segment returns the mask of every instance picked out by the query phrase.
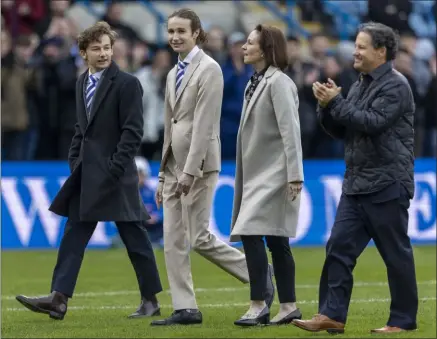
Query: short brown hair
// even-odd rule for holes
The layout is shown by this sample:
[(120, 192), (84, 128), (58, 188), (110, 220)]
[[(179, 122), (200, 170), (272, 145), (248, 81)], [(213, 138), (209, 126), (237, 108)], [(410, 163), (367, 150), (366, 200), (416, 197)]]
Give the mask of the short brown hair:
[(177, 10), (168, 16), (168, 20), (174, 17), (177, 17), (190, 20), (191, 22), (191, 29), (193, 34), (196, 30), (199, 30), (199, 34), (196, 40), (196, 44), (202, 44), (206, 42), (207, 40), (207, 35), (205, 31), (203, 30), (199, 16), (192, 10), (187, 8), (184, 8)]
[(78, 37), (77, 39), (79, 50), (83, 51), (87, 49), (89, 45), (93, 42), (100, 42), (103, 35), (107, 35), (109, 36), (112, 47), (117, 37), (117, 32), (113, 31), (108, 23), (104, 21), (99, 21), (92, 26), (83, 31)]
[(288, 65), (287, 43), (285, 36), (281, 30), (273, 26), (269, 26), (260, 24), (255, 27), (255, 30), (259, 32), (260, 37), (259, 42), (261, 50), (264, 54), (267, 66), (274, 66), (282, 70), (286, 69)]

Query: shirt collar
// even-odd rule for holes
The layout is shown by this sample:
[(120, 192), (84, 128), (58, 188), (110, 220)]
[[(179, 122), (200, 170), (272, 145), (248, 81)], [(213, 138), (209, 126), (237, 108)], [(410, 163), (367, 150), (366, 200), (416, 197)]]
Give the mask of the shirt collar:
[[(94, 78), (96, 78), (97, 81), (99, 81), (101, 77), (105, 70), (103, 70), (92, 74)], [(89, 73), (88, 71), (90, 77), (91, 73), (89, 70)]]
[(367, 75), (373, 80), (377, 80), (386, 73), (391, 70), (392, 70), (393, 66), (391, 61), (389, 61), (385, 63), (376, 68)]
[(256, 78), (260, 77), (262, 78), (268, 69), (269, 68), (268, 66), (266, 67), (262, 70), (260, 72), (256, 72), (252, 75), (251, 79), (252, 83)]
[[(185, 63), (191, 63), (194, 58), (200, 50), (200, 48), (196, 45), (185, 58), (183, 61)], [(182, 61), (179, 58), (177, 59), (180, 61)]]

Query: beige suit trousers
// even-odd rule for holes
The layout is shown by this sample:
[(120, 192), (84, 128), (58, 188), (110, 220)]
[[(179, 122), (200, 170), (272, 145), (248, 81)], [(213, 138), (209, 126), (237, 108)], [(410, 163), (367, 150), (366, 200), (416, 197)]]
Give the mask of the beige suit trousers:
[(244, 283), (249, 283), (249, 278), (245, 255), (237, 249), (226, 244), (209, 231), (209, 224), (212, 201), (218, 177), (218, 172), (205, 173), (202, 178), (195, 178), (189, 193), (178, 199), (174, 195), (178, 180), (182, 172), (176, 163), (172, 154), (170, 154), (165, 171), (165, 179), (163, 193), (164, 223), (164, 249), (167, 272), (174, 310), (189, 309), (198, 309), (193, 286), (190, 259), (190, 248), (195, 251)]

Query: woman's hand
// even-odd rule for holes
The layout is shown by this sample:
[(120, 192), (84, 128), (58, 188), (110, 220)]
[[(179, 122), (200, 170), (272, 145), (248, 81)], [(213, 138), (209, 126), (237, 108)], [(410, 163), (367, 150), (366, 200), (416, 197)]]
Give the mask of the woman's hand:
[(288, 183), (289, 187), (289, 192), (290, 198), (294, 201), (300, 193), (302, 189), (303, 185), (303, 182), (290, 182)]

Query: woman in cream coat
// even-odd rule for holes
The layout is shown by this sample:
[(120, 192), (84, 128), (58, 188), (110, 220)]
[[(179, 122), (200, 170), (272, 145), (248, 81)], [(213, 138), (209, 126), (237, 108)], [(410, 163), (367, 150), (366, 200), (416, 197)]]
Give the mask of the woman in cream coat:
[[(231, 241), (242, 241), (248, 266), (251, 289), (251, 300), (250, 307), (246, 314), (234, 323), (241, 326), (252, 326), (260, 324), (285, 324), (302, 316), (295, 303), (295, 266), (288, 239), (296, 235), (300, 202), (300, 193), (304, 179), (303, 170), (297, 89), (294, 83), (283, 71), (287, 66), (286, 40), (282, 32), (274, 27), (259, 25), (250, 34), (244, 47), (244, 63), (254, 65), (255, 72), (246, 88), (240, 125), (237, 141), (237, 157)], [(264, 237), (271, 252), (280, 305), (279, 313), (270, 321), (270, 311), (264, 300), (266, 289), (266, 274), (268, 260), (263, 239)]]

